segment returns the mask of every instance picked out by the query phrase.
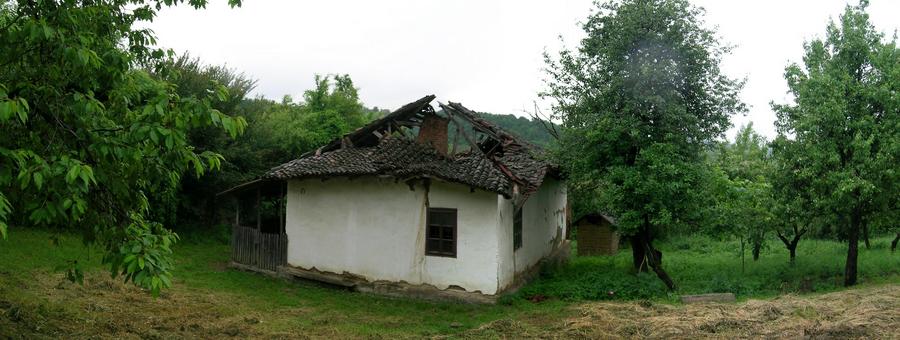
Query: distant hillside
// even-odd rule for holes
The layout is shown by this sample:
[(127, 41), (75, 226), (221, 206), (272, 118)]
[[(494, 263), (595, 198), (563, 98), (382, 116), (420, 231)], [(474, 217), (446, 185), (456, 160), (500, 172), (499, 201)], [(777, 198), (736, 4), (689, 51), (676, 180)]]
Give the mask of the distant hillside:
[[(497, 114), (482, 112), (477, 112), (478, 116), (523, 139), (534, 144), (545, 148), (551, 146), (555, 141), (551, 133), (547, 131), (548, 124), (553, 123), (543, 123), (539, 120), (525, 117), (520, 117), (510, 114)], [(455, 137), (454, 128), (451, 123), (449, 136), (451, 145), (455, 139), (460, 151), (469, 148), (464, 138), (460, 137)], [(391, 111), (374, 107), (365, 109), (371, 120), (383, 117)], [(461, 121), (465, 126), (465, 130), (471, 132), (471, 126)], [(445, 116), (442, 110), (438, 110), (439, 115)], [(417, 128), (413, 128), (416, 134)]]
[[(555, 141), (551, 134), (547, 130), (545, 125), (540, 121), (508, 114), (497, 114), (478, 112), (478, 116), (508, 132), (529, 142), (542, 147), (550, 147)], [(469, 148), (468, 144), (464, 138), (455, 136), (455, 127), (451, 123), (449, 137), (451, 145), (455, 141), (457, 145), (457, 150), (465, 150)], [(471, 134), (471, 126), (464, 122), (460, 122), (465, 125), (464, 129)], [(444, 115), (440, 111), (439, 114)]]
[(483, 118), (509, 132), (539, 146), (546, 147), (551, 145), (551, 143), (555, 143), (553, 136), (547, 130), (548, 125), (553, 123), (543, 122), (536, 119), (534, 120), (524, 117), (520, 117), (510, 114), (477, 113)]

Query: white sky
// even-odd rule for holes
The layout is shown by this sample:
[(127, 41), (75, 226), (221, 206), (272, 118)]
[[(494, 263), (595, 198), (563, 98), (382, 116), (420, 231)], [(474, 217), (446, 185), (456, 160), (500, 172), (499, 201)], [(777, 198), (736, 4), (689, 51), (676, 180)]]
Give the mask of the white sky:
[[(473, 110), (522, 115), (532, 110), (539, 91), (543, 88), (543, 51), (557, 51), (563, 46), (573, 46), (584, 36), (579, 25), (593, 9), (592, 0), (541, 1), (431, 0), (244, 0), (243, 7), (230, 9), (224, 0), (212, 0), (207, 9), (198, 11), (186, 6), (163, 10), (150, 27), (156, 32), (159, 45), (180, 53), (187, 51), (209, 64), (225, 64), (258, 80), (256, 93), (279, 100), (285, 93), (299, 99), (304, 90), (312, 87), (314, 74), (350, 73), (366, 106), (393, 109), (428, 94), (436, 94), (439, 100), (461, 102)], [(751, 107), (747, 115), (733, 117), (735, 127), (752, 120), (756, 129), (768, 137), (774, 136), (774, 114), (767, 103), (787, 101), (783, 70), (789, 61), (801, 61), (803, 42), (823, 35), (829, 18), (837, 19), (847, 2), (843, 0), (757, 0), (753, 1), (692, 0), (696, 4), (707, 9), (707, 24), (718, 26), (723, 42), (737, 46), (722, 67), (730, 76), (749, 80), (741, 96)], [(872, 0), (869, 9), (872, 22), (889, 37), (900, 27), (900, 1)]]

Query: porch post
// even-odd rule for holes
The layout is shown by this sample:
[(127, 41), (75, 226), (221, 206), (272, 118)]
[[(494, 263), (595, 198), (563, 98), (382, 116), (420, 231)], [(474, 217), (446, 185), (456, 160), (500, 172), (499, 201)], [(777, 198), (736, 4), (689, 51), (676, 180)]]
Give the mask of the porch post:
[(280, 196), (281, 198), (279, 206), (279, 215), (280, 233), (285, 235), (286, 231), (285, 211), (286, 199), (286, 190), (287, 182), (285, 181), (280, 187), (281, 191)]
[(261, 212), (260, 214), (261, 206), (261, 192), (259, 186), (257, 186), (256, 193), (256, 206), (255, 204), (256, 211), (256, 215), (257, 225), (256, 229), (261, 232)]

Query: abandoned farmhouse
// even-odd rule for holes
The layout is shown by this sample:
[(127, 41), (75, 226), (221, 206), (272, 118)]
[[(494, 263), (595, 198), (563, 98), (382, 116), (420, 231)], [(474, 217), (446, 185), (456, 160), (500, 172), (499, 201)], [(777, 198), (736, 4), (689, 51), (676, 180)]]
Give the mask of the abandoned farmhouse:
[(232, 262), (239, 267), (327, 282), (384, 294), (487, 300), (518, 287), (533, 274), (540, 262), (568, 257), (566, 185), (555, 166), (541, 158), (539, 149), (482, 119), (459, 103), (438, 104), (438, 111), (432, 106), (435, 96), (426, 96), (299, 158), (269, 170), (263, 177), (222, 193), (237, 200), (232, 239)]

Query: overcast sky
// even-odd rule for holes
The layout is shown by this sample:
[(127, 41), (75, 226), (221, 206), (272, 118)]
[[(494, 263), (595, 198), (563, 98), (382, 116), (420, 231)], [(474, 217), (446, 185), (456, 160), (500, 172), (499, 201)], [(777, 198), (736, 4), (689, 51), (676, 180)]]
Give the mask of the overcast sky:
[[(256, 93), (276, 100), (287, 94), (299, 99), (304, 90), (312, 87), (314, 74), (350, 74), (367, 106), (393, 109), (428, 94), (436, 94), (439, 100), (461, 102), (473, 110), (522, 115), (532, 110), (538, 93), (543, 87), (543, 51), (555, 52), (566, 46), (574, 46), (583, 36), (580, 24), (594, 8), (591, 0), (545, 1), (377, 0), (245, 0), (241, 8), (230, 9), (224, 0), (212, 0), (206, 10), (194, 10), (187, 6), (164, 10), (150, 26), (156, 32), (159, 45), (180, 53), (186, 51), (210, 64), (225, 64), (258, 80)], [(788, 61), (801, 61), (803, 42), (823, 35), (829, 18), (837, 19), (847, 2), (843, 0), (757, 0), (753, 1), (693, 0), (707, 10), (706, 21), (711, 26), (717, 26), (723, 41), (736, 46), (722, 67), (729, 75), (749, 81), (741, 96), (751, 107), (748, 115), (733, 117), (735, 127), (752, 120), (757, 130), (768, 136), (774, 136), (774, 114), (769, 107), (769, 101), (785, 102), (787, 89), (782, 74)], [(872, 0), (869, 10), (873, 24), (889, 36), (900, 27), (900, 1)]]

